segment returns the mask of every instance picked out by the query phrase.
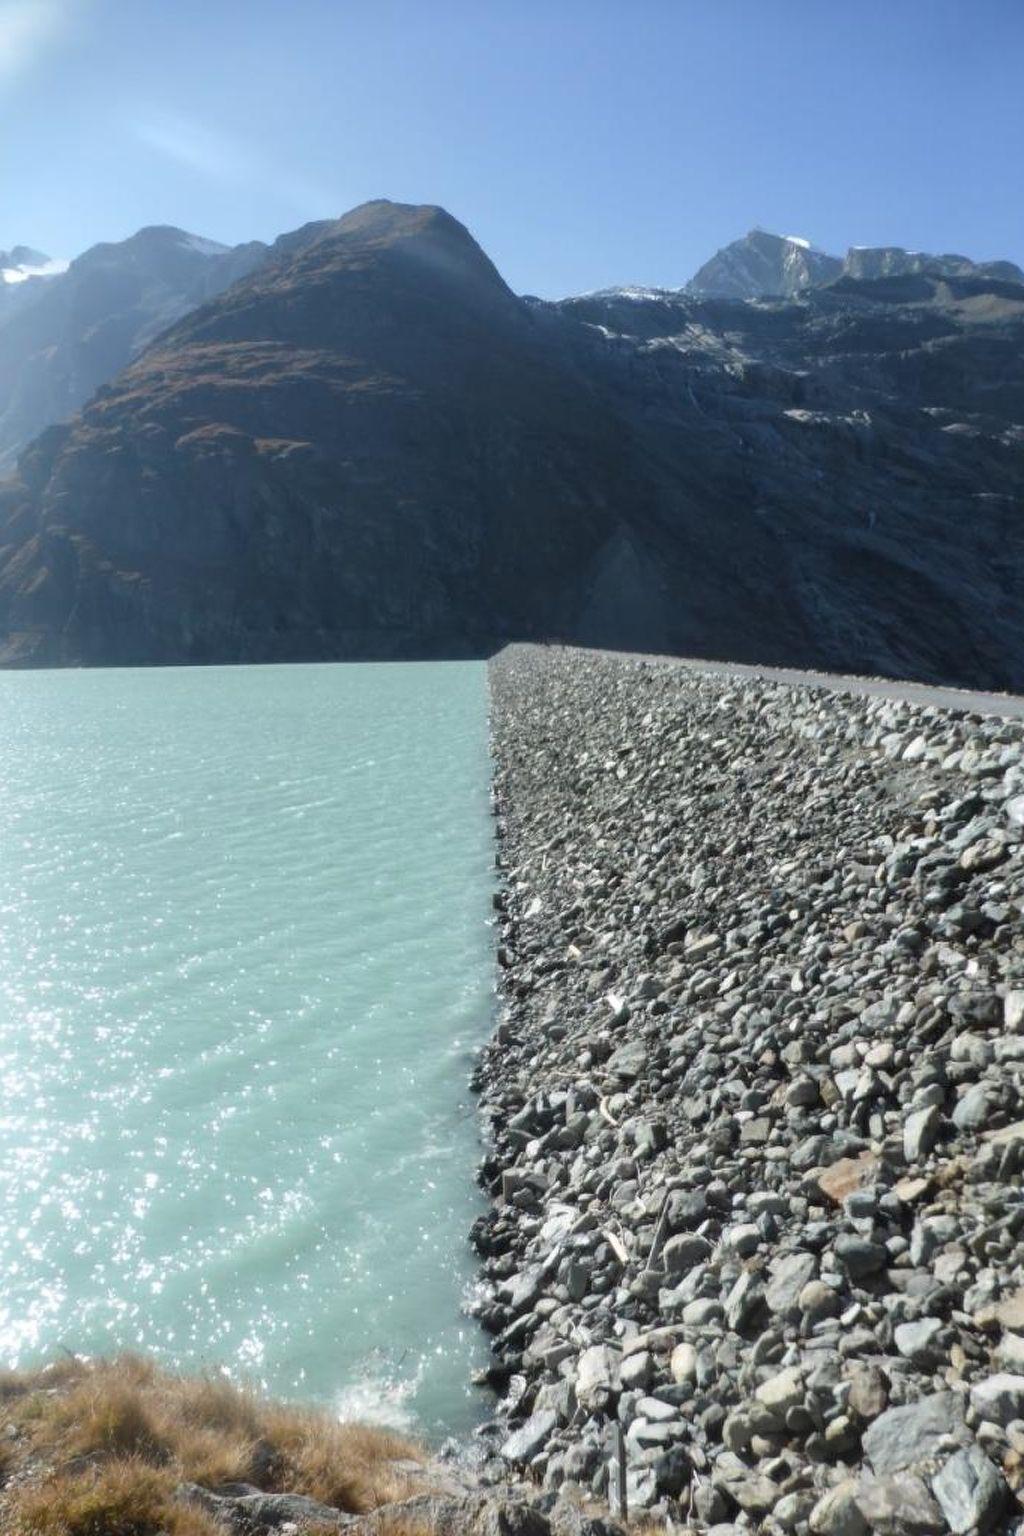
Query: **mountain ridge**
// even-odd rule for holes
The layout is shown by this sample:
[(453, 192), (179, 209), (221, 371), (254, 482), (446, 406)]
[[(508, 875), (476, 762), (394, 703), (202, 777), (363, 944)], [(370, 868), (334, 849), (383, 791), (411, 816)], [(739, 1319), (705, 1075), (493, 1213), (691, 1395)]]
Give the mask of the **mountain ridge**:
[(587, 643), (1008, 688), (1024, 682), (1015, 612), (1022, 566), (1019, 491), (1024, 443), (1024, 289), (986, 276), (851, 278), (759, 304), (673, 292), (593, 295), (554, 303), (517, 298), (466, 229), (442, 209), (378, 201), (285, 237), (237, 282), (174, 322), (69, 424), (52, 428), (25, 450), (17, 479), (0, 488), (0, 655), (9, 666), (485, 655), (512, 639), (561, 638)]
[(849, 276), (860, 280), (927, 273), (943, 276), (980, 276), (1024, 285), (1024, 270), (1007, 260), (979, 262), (957, 253), (931, 254), (893, 246), (876, 247), (850, 246), (843, 258), (822, 250), (801, 236), (781, 236), (757, 227), (719, 250), (688, 281), (677, 287), (626, 285), (597, 291), (626, 294), (688, 294), (696, 297), (744, 300), (767, 298), (795, 298), (808, 289), (827, 286)]
[(21, 450), (43, 429), (72, 415), (173, 320), (238, 279), (265, 257), (266, 247), (256, 242), (230, 249), (171, 226), (148, 226), (122, 241), (97, 244), (51, 275), (37, 275), (0, 291), (0, 473), (13, 467)]

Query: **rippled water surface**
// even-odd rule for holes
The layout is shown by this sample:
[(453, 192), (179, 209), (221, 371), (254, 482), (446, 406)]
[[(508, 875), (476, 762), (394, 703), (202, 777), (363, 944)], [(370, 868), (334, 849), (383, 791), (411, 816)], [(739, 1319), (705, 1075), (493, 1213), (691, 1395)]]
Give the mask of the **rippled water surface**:
[(278, 1392), (335, 1403), (341, 1411), (415, 1417), (426, 1428), (463, 1430), (480, 1412), (466, 1382), (484, 1347), (459, 1306), (473, 1270), (465, 1234), (479, 1206), (472, 1182), (477, 1130), (465, 1086), (470, 1052), (488, 1033), (491, 1010), (490, 866), (485, 670), (481, 664), (261, 667), (0, 674), (0, 1360), (22, 1364), (54, 1352), (145, 1348), (178, 1365), (222, 1367)]

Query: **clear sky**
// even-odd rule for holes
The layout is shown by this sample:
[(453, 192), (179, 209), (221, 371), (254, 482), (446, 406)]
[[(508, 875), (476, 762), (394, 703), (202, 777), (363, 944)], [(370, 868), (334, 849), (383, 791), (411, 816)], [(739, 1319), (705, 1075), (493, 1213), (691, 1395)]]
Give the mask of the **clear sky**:
[(756, 224), (842, 253), (849, 244), (893, 244), (1024, 262), (1024, 0), (359, 0), (0, 0), (0, 248), (23, 242), (62, 257), (152, 223), (171, 223), (229, 243), (276, 234), (375, 197), (441, 203), (467, 224), (517, 291), (556, 296), (620, 282), (678, 285), (714, 250)]

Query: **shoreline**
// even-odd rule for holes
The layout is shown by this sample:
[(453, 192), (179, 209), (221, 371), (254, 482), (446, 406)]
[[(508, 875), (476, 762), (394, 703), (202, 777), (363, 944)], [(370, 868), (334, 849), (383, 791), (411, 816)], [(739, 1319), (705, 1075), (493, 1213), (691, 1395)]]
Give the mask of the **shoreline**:
[(1004, 1530), (1018, 1519), (1024, 1432), (1024, 994), (1024, 729), (1018, 721), (618, 654), (514, 646), (489, 664), (498, 860), (500, 1019), (474, 1079), (489, 1137), (479, 1177), (493, 1204), (472, 1230), (488, 1294), (476, 1309), (495, 1349), (488, 1380), (501, 1393), (492, 1465), (605, 1498), (613, 1434), (624, 1434), (630, 1510), (690, 1524), (857, 1536), (864, 1530), (959, 1530)]

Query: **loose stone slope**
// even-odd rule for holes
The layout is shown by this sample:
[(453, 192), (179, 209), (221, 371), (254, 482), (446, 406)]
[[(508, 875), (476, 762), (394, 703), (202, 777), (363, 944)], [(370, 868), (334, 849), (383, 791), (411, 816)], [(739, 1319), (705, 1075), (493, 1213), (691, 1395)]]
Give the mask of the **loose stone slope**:
[(499, 842), (502, 1018), (477, 1074), (492, 1145), (480, 1174), (495, 1203), (473, 1230), (488, 1285), (478, 1313), (494, 1337), (503, 1459), (554, 1487), (575, 1482), (606, 1492), (612, 1421), (625, 1432), (630, 1505), (701, 1525), (837, 1536), (1018, 1528), (1024, 1476), (1024, 733), (1021, 724), (590, 653), (512, 648), (490, 666)]

